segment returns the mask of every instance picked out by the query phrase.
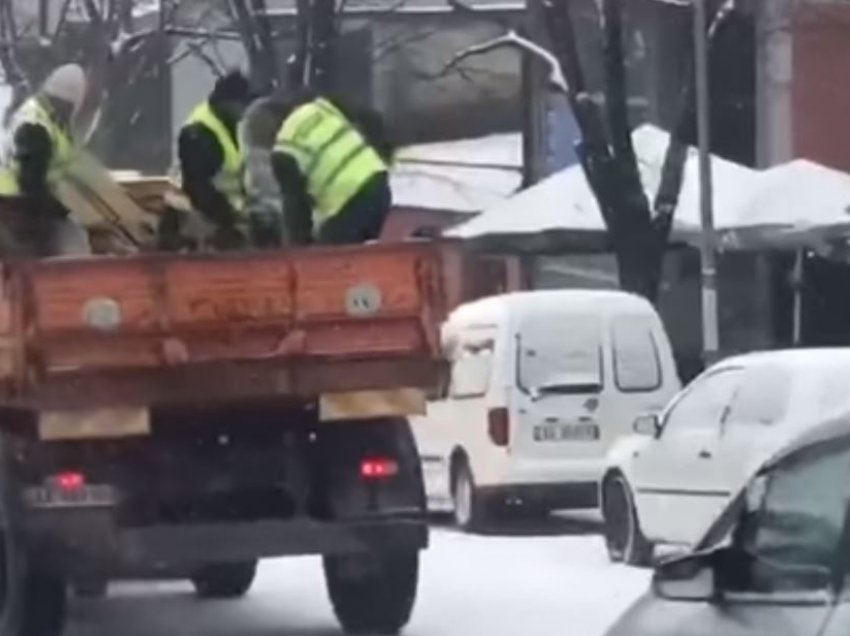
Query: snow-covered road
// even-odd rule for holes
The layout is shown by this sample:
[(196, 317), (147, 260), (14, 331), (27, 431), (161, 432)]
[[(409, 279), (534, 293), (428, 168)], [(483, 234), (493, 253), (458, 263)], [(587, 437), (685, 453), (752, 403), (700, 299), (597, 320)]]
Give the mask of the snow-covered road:
[[(405, 633), (409, 636), (598, 636), (636, 596), (646, 589), (649, 572), (608, 564), (601, 538), (585, 533), (587, 525), (555, 521), (538, 528), (517, 527), (493, 536), (470, 536), (439, 528), (432, 533), (432, 547), (424, 555), (420, 591), (414, 617)], [(196, 602), (187, 583), (128, 584), (114, 587), (108, 601), (74, 603), (68, 636), (325, 636), (339, 633), (326, 597), (319, 559), (305, 558), (265, 562), (252, 592), (242, 601)]]

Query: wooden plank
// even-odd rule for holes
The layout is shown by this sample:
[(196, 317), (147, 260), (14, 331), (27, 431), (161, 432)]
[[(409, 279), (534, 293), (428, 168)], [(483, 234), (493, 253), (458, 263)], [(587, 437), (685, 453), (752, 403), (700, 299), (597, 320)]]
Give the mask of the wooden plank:
[(57, 186), (57, 198), (69, 209), (76, 220), (89, 228), (107, 227), (138, 247), (150, 244), (155, 233), (154, 229), (156, 217), (148, 213), (131, 198), (120, 184), (113, 179), (108, 170), (89, 154), (81, 151), (69, 166), (63, 179)]

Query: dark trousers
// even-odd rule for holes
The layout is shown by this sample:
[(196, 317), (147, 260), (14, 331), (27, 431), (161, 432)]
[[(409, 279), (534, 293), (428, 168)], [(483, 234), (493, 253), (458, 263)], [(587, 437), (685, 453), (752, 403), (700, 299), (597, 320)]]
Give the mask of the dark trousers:
[(392, 204), (392, 199), (388, 173), (384, 172), (373, 176), (350, 201), (334, 216), (327, 221), (318, 229), (318, 244), (351, 244), (362, 243), (377, 239), (380, 235)]

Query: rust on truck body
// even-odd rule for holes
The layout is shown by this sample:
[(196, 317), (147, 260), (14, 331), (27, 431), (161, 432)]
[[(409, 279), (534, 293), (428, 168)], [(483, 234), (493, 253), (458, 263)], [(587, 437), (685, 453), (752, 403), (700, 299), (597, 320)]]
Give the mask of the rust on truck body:
[(449, 311), (462, 300), (464, 256), (455, 242), (412, 242), (393, 244), (210, 255), (152, 255), (12, 262), (5, 264), (0, 291), (0, 404), (40, 409), (101, 407), (134, 404), (145, 405), (191, 400), (227, 400), (280, 395), (309, 397), (328, 392), (435, 386), (444, 370), (440, 357), (439, 327)]

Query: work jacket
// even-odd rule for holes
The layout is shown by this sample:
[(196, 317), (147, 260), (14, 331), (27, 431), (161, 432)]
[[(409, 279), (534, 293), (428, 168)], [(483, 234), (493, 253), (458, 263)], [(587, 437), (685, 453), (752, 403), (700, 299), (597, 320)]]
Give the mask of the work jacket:
[(229, 132), (224, 124), (216, 115), (208, 102), (203, 102), (191, 112), (184, 126), (201, 125), (208, 129), (215, 137), (222, 150), (223, 161), (219, 170), (212, 180), (213, 187), (226, 198), (233, 211), (242, 217), (245, 213), (246, 200), (244, 178), (244, 157), (238, 142)]
[(40, 126), (46, 131), (51, 143), (51, 152), (46, 184), (52, 189), (73, 157), (74, 146), (70, 133), (56, 121), (49, 107), (45, 105), (39, 97), (35, 96), (25, 101), (13, 116), (7, 135), (0, 171), (0, 196), (20, 196), (22, 192), (20, 186), (20, 170), (15, 139), (18, 132), (24, 124)]
[(387, 171), (387, 165), (356, 127), (329, 100), (318, 98), (296, 108), (285, 120), (277, 136), (274, 151), (291, 156), (295, 161), (305, 181), (307, 191), (313, 203), (312, 217), (314, 234), (326, 222), (340, 212), (351, 199), (376, 174)]

